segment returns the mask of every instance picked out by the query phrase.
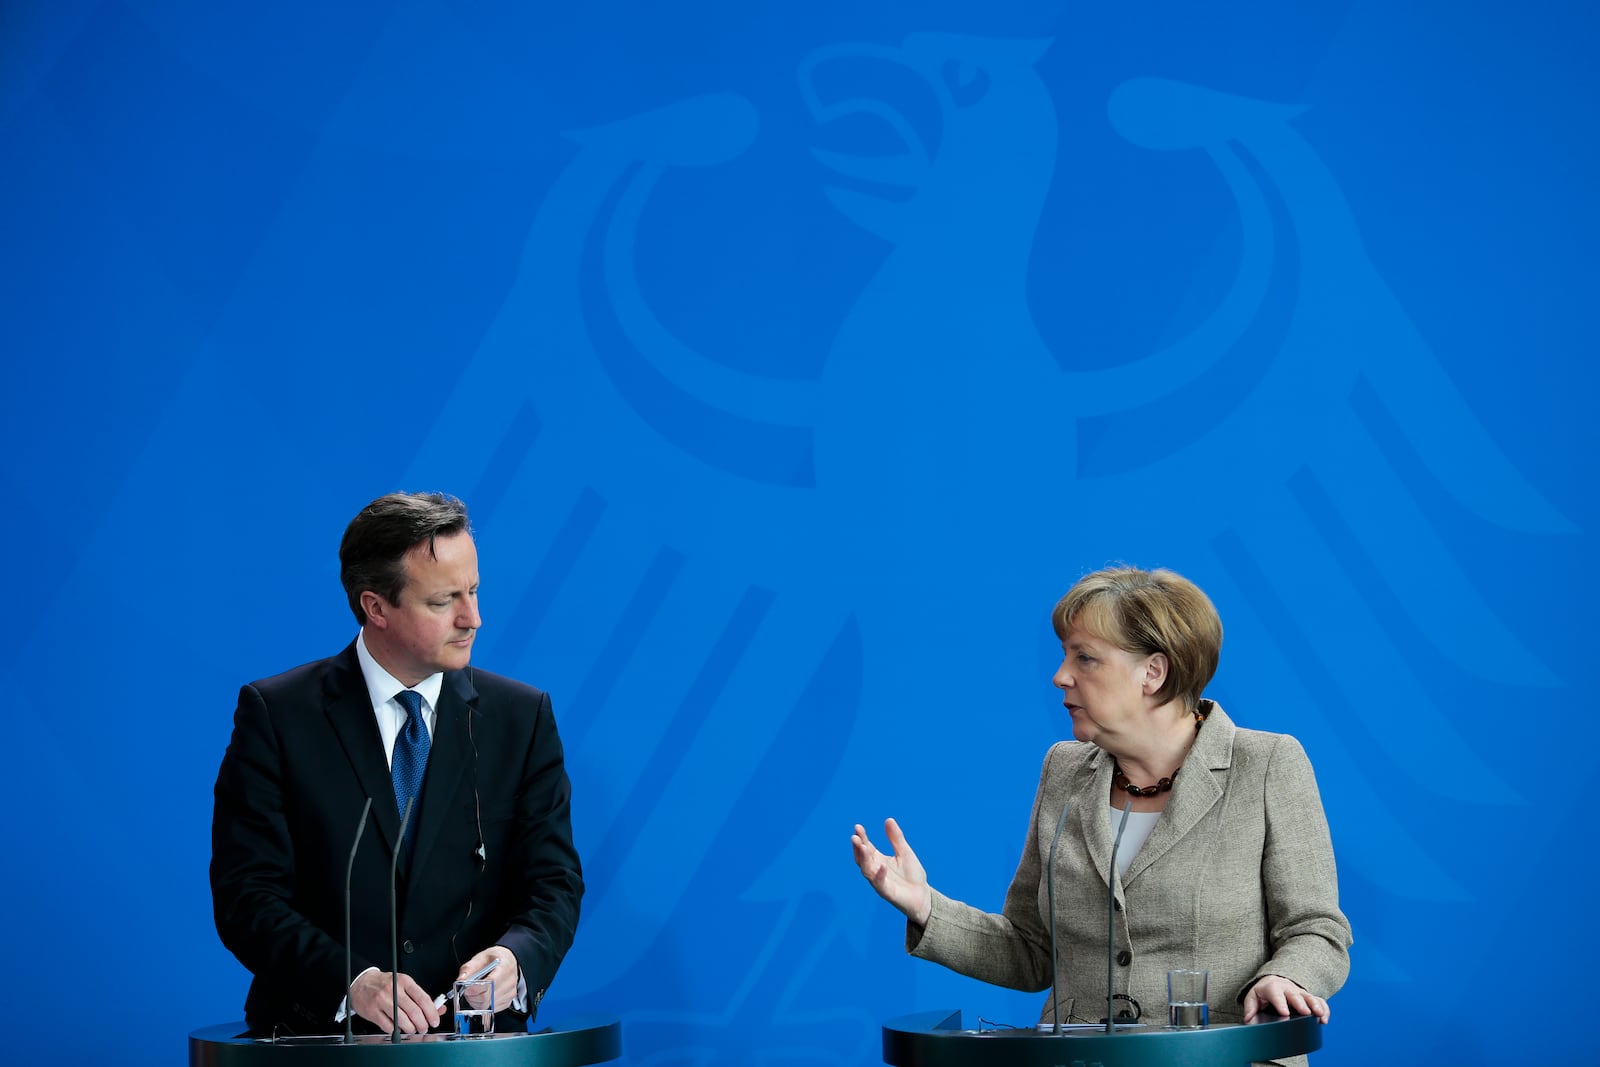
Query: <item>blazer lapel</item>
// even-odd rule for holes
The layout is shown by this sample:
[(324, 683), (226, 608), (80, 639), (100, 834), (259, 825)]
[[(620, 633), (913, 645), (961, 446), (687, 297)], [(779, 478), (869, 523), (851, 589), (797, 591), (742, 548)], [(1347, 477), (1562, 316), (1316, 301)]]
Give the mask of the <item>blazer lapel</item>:
[(1212, 703), (1212, 708), (1174, 783), (1168, 802), (1151, 834), (1130, 866), (1125, 880), (1131, 882), (1186, 836), (1221, 799), (1231, 759), (1235, 726), (1219, 706)]
[(363, 790), (373, 801), (372, 818), (388, 848), (392, 851), (398, 838), (399, 814), (396, 803), (393, 784), (371, 700), (352, 644), (340, 656), (325, 682), (325, 712)]
[(1072, 799), (1091, 863), (1107, 886), (1111, 885), (1111, 826), (1108, 800), (1112, 771), (1112, 761), (1104, 751), (1097, 748), (1086, 764), (1090, 773), (1081, 776)]
[(477, 714), (477, 693), (465, 672), (456, 671), (444, 674), (424, 784), (415, 854), (411, 861), (411, 873), (421, 871), (455, 808), (455, 800), (469, 767), (476, 760), (468, 718)]

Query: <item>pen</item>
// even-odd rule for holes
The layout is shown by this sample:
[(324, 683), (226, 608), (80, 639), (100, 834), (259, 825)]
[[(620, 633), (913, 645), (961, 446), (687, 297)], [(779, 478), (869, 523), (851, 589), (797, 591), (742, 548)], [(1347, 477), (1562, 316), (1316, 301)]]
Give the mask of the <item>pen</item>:
[[(477, 972), (459, 981), (466, 982), (475, 982), (484, 978), (500, 964), (500, 958), (494, 958), (485, 966)], [(448, 998), (449, 994), (439, 994), (434, 1001), (435, 1010), (441, 1010)]]

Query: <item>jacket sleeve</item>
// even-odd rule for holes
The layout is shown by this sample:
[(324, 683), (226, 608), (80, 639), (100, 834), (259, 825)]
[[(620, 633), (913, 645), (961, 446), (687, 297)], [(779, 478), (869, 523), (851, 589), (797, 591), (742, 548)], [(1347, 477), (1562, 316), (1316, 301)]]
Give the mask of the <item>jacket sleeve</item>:
[[(215, 784), (210, 875), (216, 928), (224, 945), (256, 976), (270, 976), (277, 987), (291, 989), (314, 1017), (332, 1023), (344, 996), (345, 951), (342, 944), (293, 907), (296, 878), (296, 855), (289, 832), (281, 745), (265, 700), (254, 685), (241, 688), (232, 735)], [(353, 975), (374, 964), (358, 954), (353, 958)]]
[(1352, 930), (1338, 903), (1338, 882), (1330, 834), (1311, 764), (1295, 738), (1281, 734), (1270, 755), (1266, 775), (1266, 834), (1261, 867), (1267, 914), (1269, 954), (1245, 988), (1268, 974), (1281, 975), (1324, 999), (1339, 990), (1348, 974)]
[(564, 754), (548, 695), (541, 692), (534, 730), (527, 751), (516, 796), (514, 819), (509, 840), (511, 851), (503, 872), (503, 890), (513, 916), (499, 942), (515, 954), (527, 988), (530, 1012), (536, 1009), (574, 938), (584, 889), (579, 858), (573, 840), (570, 809), (570, 782), (564, 766)]

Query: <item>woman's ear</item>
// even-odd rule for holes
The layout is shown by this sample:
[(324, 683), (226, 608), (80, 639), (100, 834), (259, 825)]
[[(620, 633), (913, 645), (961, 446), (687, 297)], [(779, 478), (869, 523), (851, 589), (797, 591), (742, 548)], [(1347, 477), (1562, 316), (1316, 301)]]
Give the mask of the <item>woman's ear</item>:
[(1159, 652), (1151, 655), (1147, 660), (1142, 685), (1142, 693), (1147, 696), (1154, 696), (1162, 687), (1168, 675), (1169, 667), (1169, 662), (1165, 654)]

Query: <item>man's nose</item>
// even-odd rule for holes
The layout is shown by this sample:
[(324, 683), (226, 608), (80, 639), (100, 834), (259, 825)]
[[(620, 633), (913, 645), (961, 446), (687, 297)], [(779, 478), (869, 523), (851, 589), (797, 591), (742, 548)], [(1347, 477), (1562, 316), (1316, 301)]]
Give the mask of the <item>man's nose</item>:
[(462, 628), (475, 630), (481, 627), (481, 617), (476, 597), (466, 600), (464, 611), (458, 619), (458, 625)]

